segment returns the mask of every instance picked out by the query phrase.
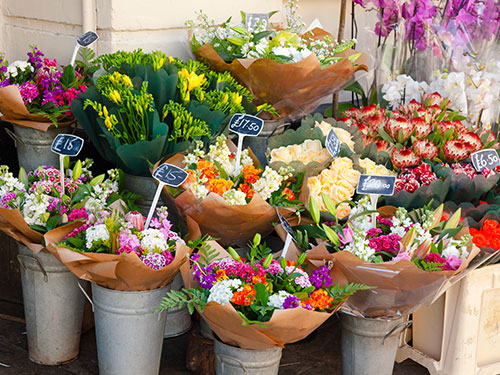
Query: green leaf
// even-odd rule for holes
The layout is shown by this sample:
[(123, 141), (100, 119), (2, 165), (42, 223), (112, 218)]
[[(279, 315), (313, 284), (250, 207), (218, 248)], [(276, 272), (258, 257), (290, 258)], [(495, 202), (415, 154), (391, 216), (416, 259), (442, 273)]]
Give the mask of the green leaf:
[(61, 215), (55, 215), (48, 220), (46, 224), (46, 230), (49, 231), (55, 228), (59, 223), (61, 219)]
[(322, 191), (321, 195), (323, 202), (325, 206), (331, 215), (332, 214), (335, 218), (336, 216), (336, 206), (333, 200), (327, 195), (323, 192)]
[(82, 169), (82, 164), (80, 160), (77, 160), (73, 169), (73, 177), (72, 175), (73, 180), (77, 180), (81, 175)]
[(227, 40), (231, 43), (238, 46), (242, 46), (245, 44), (246, 40), (240, 37), (228, 37)]
[(362, 87), (358, 81), (357, 81), (343, 89), (346, 91), (349, 91), (357, 94), (361, 96), (364, 104), (366, 100), (367, 102), (367, 98), (364, 91)]
[(234, 26), (230, 28), (232, 29), (232, 30), (241, 35), (248, 36), (250, 35), (249, 31), (246, 28), (238, 26)]
[(273, 31), (271, 30), (265, 30), (267, 31), (263, 31), (256, 34), (254, 36), (252, 39), (253, 42), (256, 43), (262, 39), (267, 37), (273, 34)]
[(265, 307), (268, 303), (269, 296), (265, 285), (261, 283), (255, 283), (254, 287), (256, 291), (255, 300), (256, 302)]
[(334, 245), (338, 246), (340, 245), (340, 241), (338, 236), (336, 232), (331, 228), (325, 224), (323, 222), (322, 227), (325, 232), (325, 233), (328, 238)]
[(106, 174), (102, 174), (98, 176), (97, 176), (90, 181), (89, 185), (93, 187), (94, 187), (100, 184), (104, 181), (105, 175)]
[(26, 189), (28, 188), (29, 181), (28, 180), (27, 174), (24, 168), (22, 166), (19, 171), (19, 173), (18, 177), (19, 181), (23, 184)]

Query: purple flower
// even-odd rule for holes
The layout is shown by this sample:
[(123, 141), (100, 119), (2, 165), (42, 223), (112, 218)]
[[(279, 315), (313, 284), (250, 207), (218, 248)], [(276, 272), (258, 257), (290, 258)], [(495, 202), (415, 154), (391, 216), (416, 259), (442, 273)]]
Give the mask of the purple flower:
[(68, 220), (71, 221), (77, 220), (80, 219), (88, 219), (88, 215), (85, 209), (83, 208), (81, 209), (73, 209), (68, 215)]
[(136, 249), (140, 247), (140, 241), (138, 237), (134, 234), (132, 234), (130, 230), (127, 230), (119, 234), (119, 241), (120, 247), (127, 246), (131, 248), (132, 249)]
[(25, 105), (27, 105), (33, 102), (33, 100), (37, 97), (39, 93), (36, 85), (28, 81), (24, 83), (20, 86), (19, 87), (19, 91), (23, 100)]
[(311, 284), (317, 289), (322, 288), (327, 288), (332, 285), (333, 281), (329, 273), (330, 272), (327, 266), (322, 266), (322, 267), (312, 272), (310, 279)]
[(300, 300), (297, 296), (291, 295), (290, 295), (286, 297), (283, 303), (283, 309), (290, 309), (295, 308), (300, 306)]
[(166, 266), (166, 260), (163, 254), (155, 253), (151, 252), (141, 258), (144, 264), (151, 268), (155, 270), (158, 270)]
[(4, 208), (10, 208), (9, 202), (16, 198), (16, 193), (12, 192), (5, 194), (1, 199), (1, 203)]

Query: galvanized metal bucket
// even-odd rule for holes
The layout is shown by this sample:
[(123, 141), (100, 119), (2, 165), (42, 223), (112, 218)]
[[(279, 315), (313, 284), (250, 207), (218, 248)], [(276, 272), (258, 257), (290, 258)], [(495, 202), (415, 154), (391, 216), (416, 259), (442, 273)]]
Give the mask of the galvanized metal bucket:
[(77, 277), (72, 273), (51, 254), (43, 250), (36, 255), (24, 246), (19, 244), (19, 252), (18, 259), (21, 266), (21, 277), (28, 344), (29, 359), (34, 362), (46, 365), (57, 365), (70, 361), (78, 356), (83, 315), (84, 297), (79, 289)]
[(243, 349), (227, 345), (215, 339), (214, 349), (216, 364), (216, 375), (274, 375), (278, 374), (279, 366), (282, 354), (282, 348), (278, 347), (264, 350), (253, 350)]
[[(140, 212), (145, 216), (147, 216), (149, 212), (157, 187), (157, 185), (152, 177), (148, 177), (136, 176), (131, 174), (125, 173), (124, 186), (125, 189), (135, 193), (143, 196), (145, 198), (138, 200), (135, 202), (138, 207)], [(158, 204), (162, 205), (161, 198)]]
[(210, 340), (214, 340), (215, 338), (214, 334), (212, 330), (206, 321), (201, 315), (200, 317), (200, 332), (203, 337)]
[(166, 312), (153, 313), (159, 306), (166, 292), (170, 289), (170, 285), (157, 289), (145, 291), (118, 291), (104, 288), (92, 283), (92, 290), (94, 310), (99, 369), (99, 375), (157, 375), (159, 371), (166, 318)]
[(405, 321), (404, 317), (392, 320), (372, 319), (362, 318), (345, 313), (341, 313), (342, 333), (342, 375), (392, 375), (397, 350), (399, 341), (399, 335), (408, 325), (412, 321)]
[(58, 134), (69, 133), (73, 131), (73, 127), (67, 126), (50, 129), (46, 132), (30, 128), (21, 127), (13, 124), (14, 132), (13, 134), (9, 129), (6, 129), (7, 133), (14, 141), (16, 145), (19, 165), (27, 171), (35, 170), (39, 165), (46, 165), (59, 166), (59, 155), (52, 152), (51, 147), (53, 140)]
[[(190, 330), (192, 325), (191, 316), (186, 306), (181, 308), (175, 307), (167, 310), (167, 315), (165, 329), (164, 338), (169, 338), (178, 336), (183, 334)], [(170, 285), (172, 290), (180, 291), (184, 286), (180, 273), (178, 273)]]

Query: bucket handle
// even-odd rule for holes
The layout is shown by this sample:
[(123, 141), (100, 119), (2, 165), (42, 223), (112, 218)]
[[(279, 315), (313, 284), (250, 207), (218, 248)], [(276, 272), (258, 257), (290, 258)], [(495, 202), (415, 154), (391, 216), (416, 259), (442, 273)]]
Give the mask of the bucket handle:
[(244, 374), (248, 374), (248, 372), (245, 365), (238, 359), (236, 358), (227, 356), (223, 354), (216, 354), (216, 358), (221, 364), (221, 372), (224, 373), (224, 363), (221, 359), (221, 357), (229, 358), (231, 360), (235, 361), (239, 363), (244, 372)]
[(18, 143), (19, 144), (25, 145), (24, 144), (21, 138), (14, 133), (14, 132), (9, 129), (5, 127), (4, 129), (7, 134), (14, 142), (15, 147), (17, 148), (18, 147)]
[(48, 276), (39, 259), (35, 256), (31, 257), (26, 255), (18, 254), (17, 257), (17, 259), (23, 269), (26, 274), (27, 270), (27, 269), (23, 261), (21, 260), (24, 258), (33, 258), (38, 264), (42, 273), (43, 273), (44, 277), (44, 282), (48, 283)]
[(84, 295), (90, 303), (92, 307), (92, 312), (94, 312), (94, 304), (92, 300), (82, 286), (79, 281), (77, 282), (78, 286)]
[(384, 346), (385, 339), (386, 339), (395, 331), (400, 328), (402, 328), (399, 333), (400, 334), (412, 325), (412, 320), (407, 320), (396, 325), (391, 329), (387, 332), (383, 339), (382, 343)]

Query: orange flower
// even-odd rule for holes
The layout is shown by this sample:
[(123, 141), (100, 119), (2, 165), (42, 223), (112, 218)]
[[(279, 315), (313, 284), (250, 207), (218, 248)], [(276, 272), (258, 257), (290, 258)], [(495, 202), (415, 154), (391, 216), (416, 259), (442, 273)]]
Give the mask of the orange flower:
[(256, 292), (252, 285), (246, 284), (245, 284), (243, 288), (243, 290), (234, 292), (230, 302), (232, 302), (238, 305), (240, 305), (249, 306), (255, 298)]
[(295, 267), (296, 263), (295, 261), (288, 260), (286, 261), (287, 265), (287, 266), (291, 267)]
[(252, 184), (259, 180), (259, 175), (262, 171), (261, 169), (257, 169), (252, 165), (246, 165), (243, 169), (244, 179), (246, 183), (251, 184)]
[(183, 184), (183, 186), (187, 186), (193, 184), (196, 180), (194, 176), (194, 171), (189, 169), (186, 171), (188, 175), (188, 176)]
[(247, 198), (253, 198), (254, 194), (255, 196), (255, 191), (246, 183), (244, 183), (239, 185), (239, 190), (245, 193)]
[(221, 196), (233, 186), (233, 182), (228, 180), (222, 179), (213, 179), (208, 182), (208, 187), (210, 191), (215, 193)]
[(224, 269), (220, 269), (216, 271), (216, 277), (217, 281), (226, 280), (228, 279), (227, 275)]
[(314, 309), (323, 310), (331, 307), (331, 303), (333, 302), (333, 297), (330, 297), (325, 290), (319, 289), (318, 289), (311, 294), (310, 299), (301, 302), (303, 306), (308, 304), (312, 306), (313, 308)]
[(287, 200), (292, 201), (296, 199), (296, 198), (293, 191), (291, 189), (287, 188), (286, 188), (282, 190), (282, 195), (285, 195)]
[(265, 276), (262, 276), (256, 275), (252, 277), (252, 283), (255, 284), (260, 283), (265, 285), (269, 284), (268, 283)]
[(497, 221), (493, 220), (485, 220), (482, 229), (482, 231), (487, 231), (498, 228), (500, 224)]
[(481, 247), (487, 247), (489, 246), (489, 242), (485, 235), (480, 232), (474, 236), (473, 237), (473, 242), (476, 246)]
[(210, 161), (206, 161), (202, 159), (197, 162), (197, 169), (201, 171), (201, 175), (205, 177), (209, 180), (214, 179), (218, 175), (216, 171), (214, 170), (215, 168), (215, 163), (214, 163)]

